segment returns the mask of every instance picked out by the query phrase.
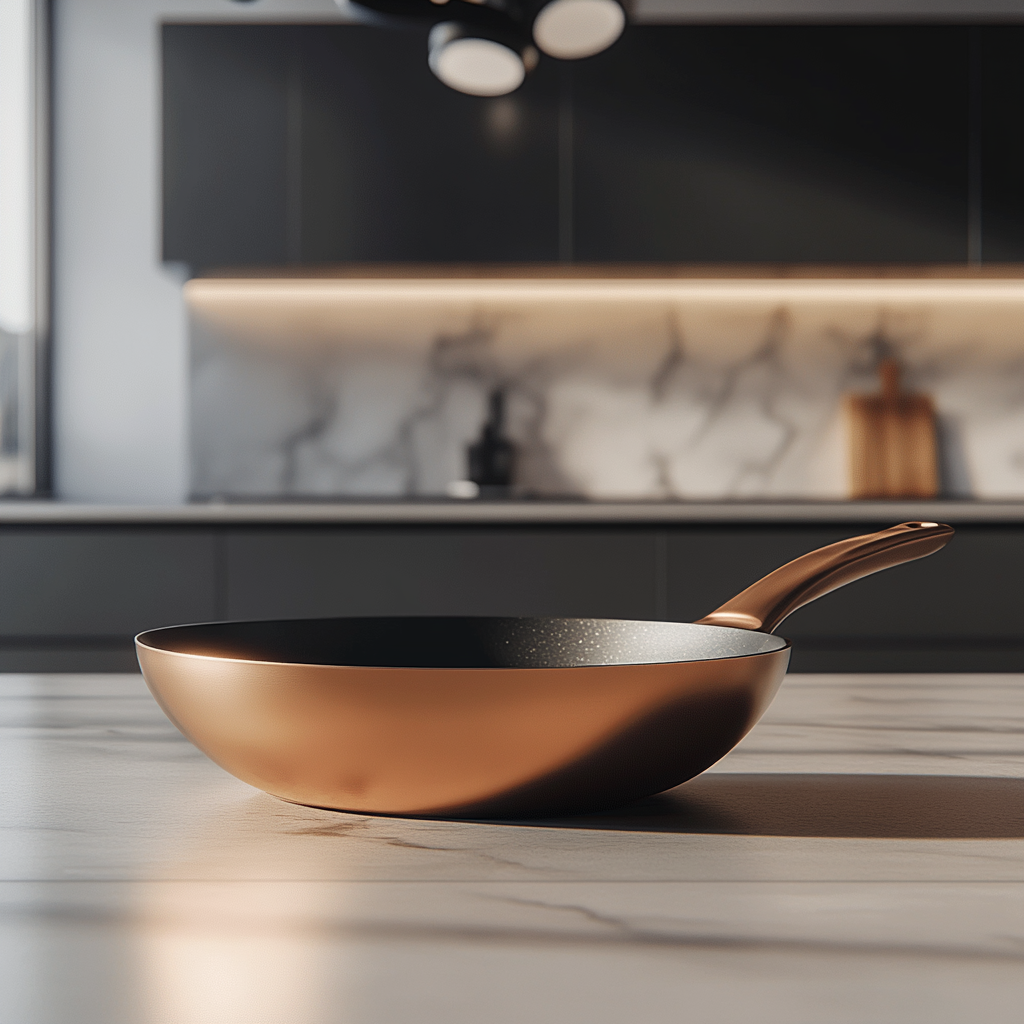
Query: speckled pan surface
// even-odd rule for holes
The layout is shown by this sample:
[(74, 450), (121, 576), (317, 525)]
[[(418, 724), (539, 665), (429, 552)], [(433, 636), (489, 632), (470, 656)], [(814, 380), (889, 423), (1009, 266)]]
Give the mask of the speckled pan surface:
[(519, 617), (351, 617), (200, 624), (155, 630), (140, 635), (139, 643), (164, 651), (248, 661), (388, 668), (564, 668), (685, 662), (749, 656), (783, 649), (785, 640), (752, 630), (673, 622), (585, 618)]

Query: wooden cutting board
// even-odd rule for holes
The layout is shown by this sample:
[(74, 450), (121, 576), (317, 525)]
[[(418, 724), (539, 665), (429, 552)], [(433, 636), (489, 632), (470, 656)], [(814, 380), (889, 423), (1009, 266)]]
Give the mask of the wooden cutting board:
[(934, 406), (930, 397), (901, 391), (900, 366), (896, 359), (884, 359), (879, 368), (881, 391), (875, 395), (849, 395), (846, 404), (850, 445), (851, 495), (854, 499), (935, 498), (939, 489), (936, 431)]

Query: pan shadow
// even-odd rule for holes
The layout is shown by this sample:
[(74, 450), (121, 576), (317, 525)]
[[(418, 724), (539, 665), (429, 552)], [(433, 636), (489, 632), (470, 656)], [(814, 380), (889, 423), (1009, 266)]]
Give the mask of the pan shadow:
[(801, 837), (937, 839), (993, 839), (1024, 838), (1024, 779), (947, 776), (826, 774), (713, 774), (704, 774), (672, 790), (611, 811), (568, 817), (514, 822), (542, 827), (626, 831)]

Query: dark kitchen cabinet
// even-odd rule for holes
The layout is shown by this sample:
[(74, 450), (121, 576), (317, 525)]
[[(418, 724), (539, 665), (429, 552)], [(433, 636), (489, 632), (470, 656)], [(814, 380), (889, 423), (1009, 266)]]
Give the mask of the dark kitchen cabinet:
[(301, 100), (298, 236), (287, 258), (307, 262), (437, 262), (552, 261), (558, 258), (558, 75), (551, 64), (537, 70), (513, 96), (483, 99), (458, 93), (442, 85), (426, 67), (426, 30), (389, 31), (363, 26), (337, 26), (296, 31), (291, 42)]
[(217, 584), (217, 540), (213, 531), (169, 528), (98, 528), (3, 527), (0, 531), (0, 671), (101, 671), (133, 668), (131, 636), (158, 623), (202, 621), (218, 617)]
[(646, 531), (588, 529), (421, 528), (417, 529), (308, 528), (276, 531), (234, 531), (227, 539), (227, 617), (232, 618), (340, 615), (438, 614), (445, 615), (561, 615), (655, 619), (656, 536)]
[(990, 29), (975, 29), (972, 71), (978, 115), (978, 146), (976, 175), (982, 221), (978, 226), (980, 256), (989, 261), (1024, 261), (1024, 94), (1024, 24)]
[[(174, 623), (220, 619), (392, 614), (553, 615), (691, 620), (698, 618), (787, 560), (816, 547), (873, 528), (861, 523), (839, 525), (503, 526), (221, 525), (191, 528), (113, 525), (84, 528), (0, 526), (0, 671), (109, 671), (135, 668), (131, 637), (138, 631)], [(1024, 671), (1024, 525), (960, 525), (952, 543), (938, 555), (865, 579), (793, 614), (780, 631), (795, 642), (795, 671)]]
[(166, 260), (182, 260), (197, 269), (219, 265), (354, 262), (552, 261), (558, 259), (558, 75), (555, 66), (540, 68), (514, 96), (486, 100), (459, 94), (442, 85), (426, 67), (426, 29), (395, 31), (357, 25), (309, 26), (166, 25), (163, 29), (164, 102), (163, 253)]
[(166, 26), (163, 31), (162, 150), (163, 172), (163, 255), (165, 260), (181, 260), (198, 267), (243, 262), (256, 265), (286, 262), (290, 232), (288, 121), (288, 52), (279, 28), (252, 26), (242, 33), (229, 26)]
[(675, 262), (945, 262), (1024, 259), (1024, 139), (1022, 25), (634, 25), (606, 53), (575, 63), (545, 59), (512, 96), (485, 99), (457, 94), (437, 81), (426, 66), (426, 29), (347, 25), (172, 24), (163, 26), (163, 255), (200, 271), (227, 265), (267, 266), (340, 263)]
[(963, 28), (943, 26), (644, 26), (633, 26), (605, 56), (581, 63), (573, 74), (576, 258), (582, 261), (956, 262), (966, 258), (968, 143), (967, 34)]

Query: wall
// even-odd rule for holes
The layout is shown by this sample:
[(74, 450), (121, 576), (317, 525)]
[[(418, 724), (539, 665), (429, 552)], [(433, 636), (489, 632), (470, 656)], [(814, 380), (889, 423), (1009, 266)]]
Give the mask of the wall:
[(188, 490), (186, 322), (181, 294), (182, 270), (160, 262), (159, 24), (164, 18), (233, 20), (314, 17), (322, 21), (342, 18), (332, 0), (266, 0), (247, 7), (224, 0), (56, 0), (54, 15), (54, 435), (54, 490), (58, 497), (72, 500), (170, 504), (185, 499)]

